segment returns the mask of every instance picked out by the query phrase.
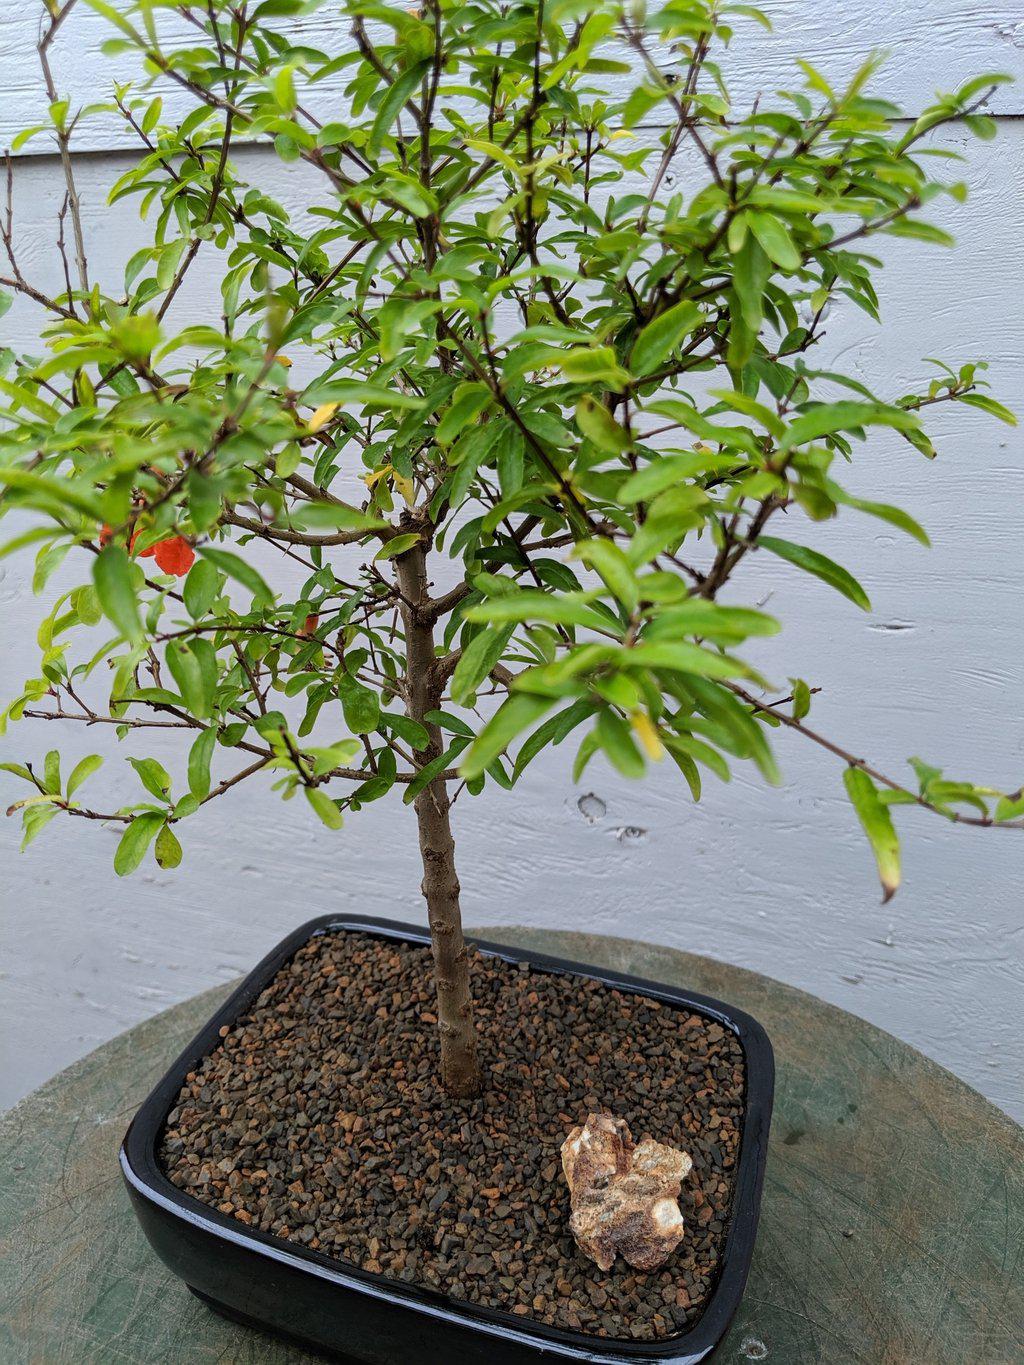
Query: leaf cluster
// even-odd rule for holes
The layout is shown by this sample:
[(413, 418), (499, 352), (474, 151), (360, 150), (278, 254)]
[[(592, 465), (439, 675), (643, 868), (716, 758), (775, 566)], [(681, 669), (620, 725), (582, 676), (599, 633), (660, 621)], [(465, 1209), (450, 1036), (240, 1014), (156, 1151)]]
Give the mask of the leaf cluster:
[[(941, 366), (919, 392), (884, 395), (813, 360), (831, 307), (879, 316), (873, 239), (893, 235), (942, 246), (948, 239), (927, 217), (936, 196), (964, 197), (927, 135), (954, 120), (982, 138), (993, 131), (979, 107), (1001, 76), (979, 77), (907, 125), (869, 90), (874, 58), (841, 90), (804, 62), (793, 87), (747, 110), (732, 105), (723, 55), (735, 27), (766, 20), (754, 8), (677, 0), (656, 11), (597, 0), (430, 0), (417, 12), (364, 0), (91, 4), (111, 23), (110, 49), (137, 55), (141, 80), (90, 111), (52, 110), (58, 141), (91, 115), (120, 116), (140, 146), (110, 197), (136, 201), (150, 234), (117, 280), (89, 273), (50, 299), (14, 268), (13, 285), (44, 309), (38, 355), (4, 353), (0, 385), (0, 512), (28, 508), (33, 524), (3, 551), (35, 547), (39, 592), (72, 549), (93, 564), (88, 580), (61, 596), (39, 626), (40, 668), (5, 713), (14, 720), (55, 699), (60, 714), (112, 724), (120, 738), (155, 725), (189, 729), (188, 791), (176, 797), (155, 759), (132, 760), (148, 801), (113, 813), (127, 825), (115, 866), (129, 872), (153, 843), (164, 866), (181, 857), (172, 826), (254, 771), (274, 771), (285, 798), (301, 792), (327, 827), (398, 786), (409, 801), (433, 781), (512, 787), (543, 748), (573, 739), (576, 778), (597, 752), (631, 778), (667, 757), (697, 800), (707, 773), (726, 781), (737, 763), (779, 781), (769, 733), (782, 722), (808, 734), (809, 684), (774, 703), (751, 653), (780, 623), (754, 606), (736, 605), (745, 560), (763, 551), (836, 590), (839, 614), (871, 605), (855, 574), (814, 547), (815, 527), (843, 513), (875, 516), (927, 546), (927, 534), (906, 509), (849, 492), (844, 479), (869, 440), (887, 439), (895, 460), (934, 457), (927, 410), (945, 402), (1013, 423), (1013, 415), (983, 389), (983, 365)], [(887, 895), (899, 879), (891, 806), (904, 799), (977, 824), (1016, 820), (1022, 798), (932, 776), (914, 793), (830, 746), (848, 760), (847, 792), (875, 850)], [(240, 151), (256, 142), (301, 170), (302, 208), (279, 203)], [(183, 579), (154, 570), (142, 552), (176, 536), (199, 552)], [(199, 256), (216, 258), (221, 296), (186, 304), (188, 273)], [(27, 836), (72, 798), (45, 784), (24, 805)], [(414, 703), (413, 638), (429, 631), (429, 706)], [(342, 78), (344, 94), (330, 123), (309, 112), (321, 81)], [(411, 599), (403, 584), (421, 557), (444, 590)], [(340, 57), (314, 45), (340, 12), (353, 37)], [(247, 766), (212, 787), (210, 763), (236, 750)], [(187, 91), (191, 112), (167, 122), (161, 90)]]

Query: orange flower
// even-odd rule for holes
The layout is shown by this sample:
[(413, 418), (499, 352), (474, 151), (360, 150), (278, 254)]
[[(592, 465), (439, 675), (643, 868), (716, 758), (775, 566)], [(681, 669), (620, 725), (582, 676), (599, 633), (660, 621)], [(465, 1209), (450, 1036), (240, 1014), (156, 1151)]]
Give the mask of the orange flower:
[[(195, 552), (187, 540), (180, 536), (174, 536), (157, 542), (138, 552), (138, 558), (154, 557), (159, 569), (166, 574), (181, 577), (187, 574), (195, 560)], [(143, 532), (142, 528), (138, 528), (132, 533), (129, 549), (134, 554), (137, 540)]]
[(157, 565), (162, 572), (178, 577), (186, 575), (196, 559), (195, 552), (190, 544), (180, 535), (159, 542), (149, 551), (142, 551), (142, 555), (153, 553)]

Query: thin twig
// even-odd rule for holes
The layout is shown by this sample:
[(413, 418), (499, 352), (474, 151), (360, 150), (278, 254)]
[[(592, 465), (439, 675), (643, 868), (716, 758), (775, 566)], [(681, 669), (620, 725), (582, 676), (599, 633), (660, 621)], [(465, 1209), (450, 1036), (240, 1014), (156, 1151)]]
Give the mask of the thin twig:
[(868, 763), (807, 726), (804, 722), (773, 709), (781, 703), (767, 704), (758, 700), (739, 684), (726, 681), (725, 686), (735, 695), (756, 710), (768, 713), (784, 726), (797, 732), (841, 759), (850, 766), (862, 770), (878, 784), (906, 797), (916, 804), (955, 823), (987, 828), (1024, 829), (1024, 820), (999, 821), (990, 816), (970, 816), (938, 805), (894, 780)]

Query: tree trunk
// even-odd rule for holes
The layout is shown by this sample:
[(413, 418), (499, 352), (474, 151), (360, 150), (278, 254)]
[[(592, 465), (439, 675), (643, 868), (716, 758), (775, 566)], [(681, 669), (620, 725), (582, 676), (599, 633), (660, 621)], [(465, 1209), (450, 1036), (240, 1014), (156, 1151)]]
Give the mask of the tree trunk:
[[(433, 954), (443, 1084), (451, 1094), (464, 1099), (479, 1093), (481, 1083), (469, 981), (468, 957), (463, 937), (454, 841), (451, 828), (448, 783), (440, 776), (420, 792), (414, 802), (424, 874), (421, 887), (427, 906)], [(423, 765), (430, 762), (445, 750), (440, 729), (423, 718), (440, 704), (442, 685), (437, 681), (433, 621), (427, 609), (429, 601), (425, 546), (422, 542), (396, 560), (402, 615), (406, 636), (407, 672), (406, 676), (407, 714), (426, 728), (431, 741), (417, 757)], [(425, 536), (430, 529), (419, 523), (415, 526)]]

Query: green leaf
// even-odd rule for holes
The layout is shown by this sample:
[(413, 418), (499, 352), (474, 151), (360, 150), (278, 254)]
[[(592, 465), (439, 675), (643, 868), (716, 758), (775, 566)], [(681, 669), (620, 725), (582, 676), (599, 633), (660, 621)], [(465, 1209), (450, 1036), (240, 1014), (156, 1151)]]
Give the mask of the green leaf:
[[(886, 234), (925, 242), (929, 244), (950, 247), (956, 243), (951, 234), (935, 225), (921, 220), (904, 217), (891, 222), (883, 230)], [(995, 127), (993, 123), (992, 128), (994, 135)]]
[(577, 404), (575, 415), (577, 425), (584, 436), (600, 450), (612, 454), (620, 454), (631, 447), (631, 439), (625, 429), (614, 419), (606, 406), (589, 394), (584, 394)]
[(464, 616), (466, 620), (492, 623), (514, 621), (521, 622), (536, 621), (585, 627), (608, 633), (610, 623), (587, 603), (588, 594), (552, 594), (531, 590), (523, 590), (493, 598), (465, 609)]
[(382, 712), (378, 728), (382, 730), (391, 730), (418, 752), (428, 747), (430, 741), (428, 733), (424, 726), (403, 714)]
[[(325, 748), (315, 748), (311, 751), (315, 756), (314, 775), (323, 776), (336, 768), (350, 765), (363, 750), (363, 746), (358, 739), (346, 739)], [(390, 750), (382, 750), (384, 754), (390, 753)]]
[(338, 677), (336, 686), (341, 701), (346, 723), (351, 732), (356, 735), (368, 734), (376, 730), (380, 717), (380, 706), (378, 694), (362, 684), (349, 674), (341, 673)]
[(85, 0), (88, 7), (99, 13), (110, 23), (130, 39), (140, 48), (145, 49), (146, 45), (144, 38), (115, 7), (104, 0)]
[[(753, 432), (743, 426), (722, 426), (712, 422), (689, 403), (672, 399), (649, 402), (647, 410), (668, 416), (708, 443), (719, 443), (742, 451), (759, 463), (763, 458), (764, 452)], [(710, 471), (721, 467), (722, 456), (709, 451), (702, 453), (706, 469)], [(733, 455), (732, 462), (736, 462)]]
[(377, 775), (360, 784), (351, 794), (351, 798), (353, 809), (358, 809), (360, 805), (378, 800), (389, 792), (395, 784), (397, 776), (397, 760), (392, 750), (386, 748), (379, 750), (376, 756), (378, 769)]
[(141, 127), (143, 132), (148, 134), (153, 131), (159, 120), (163, 103), (162, 98), (156, 97), (147, 108), (146, 112), (141, 121)]
[(809, 713), (811, 705), (811, 692), (807, 683), (803, 679), (793, 679), (793, 691), (792, 714), (794, 719), (798, 720), (802, 719)]
[(553, 698), (524, 695), (513, 695), (506, 699), (481, 731), (460, 765), (460, 771), (463, 777), (469, 780), (484, 774), (489, 766), (507, 747), (515, 737), (541, 717), (553, 703)]
[(66, 542), (52, 544), (41, 549), (37, 556), (35, 569), (32, 580), (32, 590), (34, 594), (39, 595), (43, 592), (52, 575), (62, 563), (71, 547)]
[(30, 806), (24, 809), (22, 819), (23, 836), (20, 847), (22, 852), (26, 849), (57, 813), (58, 809), (49, 798), (40, 798), (41, 803)]
[(273, 87), (275, 98), (281, 110), (289, 114), (295, 109), (297, 100), (294, 78), (294, 68), (289, 65), (279, 69), (276, 73), (273, 80)]
[(430, 65), (430, 61), (421, 61), (397, 76), (387, 90), (381, 101), (372, 127), (368, 144), (368, 151), (371, 156), (377, 156), (392, 125), (406, 103), (415, 93)]
[(330, 829), (335, 830), (340, 829), (345, 821), (337, 803), (324, 792), (320, 788), (305, 786), (304, 790), (307, 801), (325, 826)]
[(123, 547), (111, 544), (105, 547), (96, 558), (93, 565), (93, 579), (99, 601), (104, 613), (125, 639), (135, 642), (142, 638), (142, 627), (135, 590), (132, 579), (132, 566)]
[[(781, 776), (762, 727), (750, 710), (720, 683), (691, 674), (685, 680), (684, 693), (692, 698), (701, 714), (688, 717), (687, 726), (707, 734), (716, 744), (741, 757), (753, 759), (767, 781), (774, 785), (781, 784)], [(707, 717), (708, 723), (702, 722), (702, 717)]]
[(51, 750), (46, 755), (44, 761), (44, 769), (43, 784), (47, 792), (56, 795), (61, 795), (60, 753), (56, 750)]
[(596, 734), (602, 749), (617, 770), (625, 776), (632, 778), (642, 777), (645, 771), (645, 762), (634, 741), (628, 726), (611, 708), (606, 707), (599, 713), (596, 726)]
[(518, 493), (522, 488), (525, 474), (525, 455), (526, 443), (522, 432), (506, 422), (493, 446), (493, 457), (498, 475), (499, 486), (504, 497), (509, 498)]
[(114, 869), (117, 875), (121, 877), (129, 875), (136, 870), (141, 863), (151, 843), (165, 824), (164, 815), (154, 812), (149, 812), (136, 816), (127, 826), (120, 840), (114, 856)]
[(630, 368), (635, 377), (649, 374), (662, 364), (690, 333), (696, 330), (704, 321), (704, 315), (696, 304), (687, 299), (668, 309), (646, 325), (637, 336), (630, 355)]
[(404, 804), (411, 804), (423, 789), (427, 787), (440, 773), (444, 772), (467, 747), (468, 740), (460, 736), (453, 741), (447, 750), (420, 769), (416, 776), (406, 787), (403, 797)]
[(683, 750), (679, 747), (674, 737), (667, 737), (666, 742), (670, 756), (684, 776), (694, 801), (698, 802), (701, 796), (702, 784), (700, 773), (694, 760)]
[(436, 708), (424, 714), (424, 721), (435, 725), (452, 733), (471, 739), (475, 737), (475, 732), (469, 725), (453, 714)]
[(658, 640), (642, 643), (632, 648), (623, 650), (619, 656), (621, 667), (677, 671), (701, 677), (723, 679), (733, 677), (749, 677), (753, 671), (741, 661), (723, 653), (719, 653), (685, 641)]
[(782, 221), (774, 215), (763, 211), (748, 211), (745, 216), (751, 230), (770, 260), (782, 269), (790, 272), (798, 270), (802, 263), (802, 258), (793, 241), (788, 230)]
[(392, 201), (416, 217), (425, 217), (437, 212), (438, 206), (436, 196), (426, 189), (421, 182), (410, 176), (393, 171), (381, 181), (381, 197)]
[(883, 425), (902, 431), (916, 431), (920, 425), (919, 419), (912, 413), (902, 408), (875, 404), (848, 402), (838, 402), (819, 405), (800, 415), (790, 426), (779, 444), (780, 451), (785, 452), (813, 440), (847, 430), (855, 430), (870, 425)]
[(847, 570), (819, 552), (804, 546), (773, 537), (760, 536), (758, 540), (758, 545), (824, 581), (864, 610), (871, 610), (870, 601), (864, 589)]
[(752, 636), (769, 636), (778, 633), (780, 625), (774, 618), (752, 608), (733, 607), (695, 597), (661, 608), (653, 618), (643, 637), (644, 643), (668, 638), (677, 639), (679, 634), (693, 634), (715, 643), (726, 644), (738, 643)]
[(579, 782), (582, 775), (591, 758), (599, 750), (600, 746), (595, 727), (583, 737), (575, 758), (572, 769), (572, 782)]
[(590, 383), (609, 388), (617, 392), (625, 388), (629, 382), (630, 376), (618, 362), (614, 349), (609, 346), (579, 347), (563, 350), (551, 349), (543, 358), (543, 363), (558, 368), (567, 380), (574, 383)]
[[(26, 500), (32, 502), (37, 498), (47, 502), (56, 502), (75, 509), (96, 522), (102, 521), (102, 505), (93, 490), (73, 482), (66, 477), (56, 478), (43, 476), (30, 470), (11, 467), (0, 467), (0, 483), (26, 495)], [(43, 405), (38, 405), (44, 408), (41, 415), (51, 422), (56, 419), (57, 414)], [(0, 392), (5, 392), (15, 387), (4, 381), (0, 381)]]
[(152, 758), (129, 758), (128, 762), (134, 768), (143, 784), (150, 793), (163, 803), (169, 800), (171, 788), (171, 778), (165, 768), (156, 760)]
[(180, 865), (183, 856), (181, 845), (175, 834), (169, 825), (165, 823), (157, 834), (154, 851), (156, 862), (162, 869), (167, 870), (173, 869)]
[(210, 769), (217, 738), (215, 729), (211, 727), (202, 731), (193, 743), (189, 752), (187, 771), (189, 790), (197, 800), (202, 801), (208, 796), (211, 785)]
[(856, 812), (874, 853), (883, 890), (883, 904), (891, 899), (900, 884), (900, 862), (899, 843), (888, 808), (882, 802), (873, 781), (862, 769), (850, 766), (844, 771), (844, 784), (849, 798)]
[(398, 535), (388, 540), (374, 556), (375, 561), (387, 560), (395, 558), (406, 552), (419, 542), (421, 538), (418, 533), (412, 532)]
[(628, 505), (643, 501), (649, 501), (662, 491), (709, 472), (716, 467), (726, 467), (737, 463), (735, 457), (723, 457), (696, 453), (657, 458), (627, 478), (620, 487), (619, 496), (622, 502)]
[(515, 767), (515, 776), (519, 775), (539, 752), (549, 744), (558, 745), (578, 725), (594, 712), (595, 703), (590, 697), (579, 699), (563, 710), (543, 723), (523, 744), (517, 752)]
[(1019, 790), (1015, 793), (1004, 795), (998, 801), (995, 808), (994, 817), (997, 821), (1004, 821), (1014, 819), (1024, 814), (1024, 790)]
[(996, 417), (1007, 425), (1014, 426), (1018, 424), (1016, 415), (1012, 411), (996, 400), (987, 395), (975, 393), (969, 393), (958, 396), (957, 401), (976, 408)]
[(255, 604), (260, 607), (273, 606), (274, 596), (260, 574), (246, 561), (234, 553), (212, 546), (199, 546), (199, 555), (249, 591)]
[(353, 403), (384, 408), (417, 410), (423, 408), (426, 400), (395, 389), (389, 389), (368, 382), (353, 380), (328, 380), (316, 382), (301, 395), (301, 402), (315, 408), (330, 402)]
[(636, 577), (624, 552), (610, 540), (597, 538), (576, 544), (576, 552), (583, 561), (595, 569), (611, 593), (632, 613), (639, 601), (640, 591)]
[[(57, 409), (41, 400), (34, 390), (23, 384), (16, 384), (0, 376), (0, 393), (6, 394), (14, 402), (14, 409), (24, 408), (47, 423), (55, 423), (58, 416)], [(30, 491), (35, 490), (48, 496), (55, 496), (53, 481), (31, 471), (7, 467), (0, 470), (0, 481), (12, 487), (20, 487)], [(100, 520), (98, 503), (94, 503), (90, 515), (96, 520)]]
[(101, 767), (104, 761), (101, 755), (90, 755), (79, 761), (72, 771), (67, 782), (66, 795), (69, 800), (78, 788)]
[(10, 815), (19, 810), (34, 808), (41, 805), (51, 806), (60, 805), (62, 798), (57, 794), (44, 793), (31, 796), (14, 802), (7, 810), (7, 814)]
[(5, 558), (32, 544), (42, 540), (52, 541), (54, 537), (54, 529), (49, 526), (37, 526), (22, 532), (0, 546), (0, 560)]
[(48, 125), (44, 124), (29, 127), (22, 130), (14, 137), (11, 143), (11, 148), (12, 153), (17, 153), (33, 137), (43, 131), (48, 131)]
[(781, 419), (772, 410), (748, 395), (738, 390), (714, 389), (710, 390), (711, 396), (718, 398), (726, 407), (753, 418), (775, 437), (780, 438), (784, 435), (785, 426)]
[(469, 431), (450, 453), (450, 458), (457, 452), (460, 458), (451, 481), (449, 497), (453, 507), (459, 506), (470, 490), (476, 472), (498, 442), (507, 439), (510, 427), (509, 423), (495, 418)]
[(822, 74), (806, 60), (797, 59), (797, 64), (806, 76), (809, 87), (825, 97), (830, 103), (836, 102), (836, 95)]
[(828, 493), (835, 502), (851, 507), (892, 525), (906, 533), (928, 548), (931, 543), (927, 533), (911, 515), (898, 507), (855, 497), (830, 482), (826, 485)]
[(222, 502), (222, 487), (219, 481), (194, 471), (190, 475), (187, 483), (189, 516), (197, 532), (208, 531), (220, 518)]
[(9, 762), (0, 762), (0, 771), (6, 771), (27, 781), (35, 785), (31, 772), (25, 765)]
[(375, 514), (338, 502), (313, 502), (302, 507), (292, 518), (293, 524), (310, 529), (327, 529), (345, 531), (372, 531), (384, 528), (388, 523)]
[(90, 585), (84, 585), (74, 591), (72, 601), (81, 623), (90, 626), (98, 625), (103, 615), (95, 589)]
[(503, 656), (514, 629), (514, 625), (501, 628), (487, 628), (478, 632), (463, 650), (451, 679), (450, 690), (453, 701), (460, 705), (470, 704), (477, 688)]
[(763, 317), (763, 296), (772, 272), (769, 258), (752, 234), (747, 233), (739, 251), (734, 254), (733, 282), (734, 304), (730, 307), (734, 330), (739, 320), (753, 336), (759, 331)]
[(466, 427), (477, 418), (492, 400), (492, 393), (489, 387), (481, 383), (473, 382), (461, 385), (455, 392), (451, 404), (436, 428), (435, 439), (442, 445), (450, 445)]
[(399, 355), (407, 337), (420, 329), (424, 321), (436, 314), (442, 306), (439, 300), (429, 299), (416, 301), (404, 298), (392, 298), (382, 306), (378, 315), (378, 325), (380, 336), (380, 349), (382, 360), (393, 360)]
[(971, 783), (948, 780), (936, 780), (928, 784), (928, 798), (940, 806), (959, 803), (971, 806), (983, 815), (988, 816), (988, 806), (980, 791)]
[(212, 708), (212, 698), (209, 693), (199, 659), (185, 640), (180, 639), (168, 642), (165, 653), (167, 665), (191, 714), (198, 719), (205, 719), (210, 716)]
[(198, 557), (189, 572), (184, 585), (183, 593), (186, 609), (193, 620), (200, 620), (207, 612), (218, 594), (220, 580), (218, 571), (211, 561)]
[(718, 750), (689, 734), (673, 734), (663, 731), (663, 737), (666, 747), (675, 755), (682, 753), (701, 762), (718, 776), (724, 782), (731, 781), (731, 774), (727, 763)]

